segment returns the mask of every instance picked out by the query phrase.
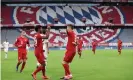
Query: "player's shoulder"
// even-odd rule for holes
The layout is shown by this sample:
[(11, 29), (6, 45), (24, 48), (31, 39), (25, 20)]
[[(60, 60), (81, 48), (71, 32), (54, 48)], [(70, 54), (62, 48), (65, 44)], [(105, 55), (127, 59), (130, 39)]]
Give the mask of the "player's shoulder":
[(17, 39), (20, 39), (21, 37), (22, 36), (18, 36)]
[(35, 33), (34, 37), (35, 35), (35, 37), (41, 35), (39, 33)]
[(76, 33), (72, 30), (73, 31), (67, 31), (67, 33), (71, 35), (72, 35)]
[(28, 41), (29, 40), (26, 36), (25, 39), (26, 40)]

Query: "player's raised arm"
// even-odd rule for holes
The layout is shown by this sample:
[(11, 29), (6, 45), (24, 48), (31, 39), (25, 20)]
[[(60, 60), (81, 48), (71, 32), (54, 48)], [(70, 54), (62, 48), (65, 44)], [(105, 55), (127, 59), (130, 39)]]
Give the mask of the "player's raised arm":
[(66, 30), (67, 34), (67, 35), (71, 35), (72, 38), (73, 36), (72, 43), (72, 44), (77, 45), (76, 35), (73, 33), (73, 26), (72, 25), (68, 25)]
[(73, 26), (72, 25), (68, 25), (66, 31), (66, 32), (68, 35), (71, 34), (72, 30), (73, 30)]
[(19, 42), (18, 38), (17, 38), (14, 44), (15, 47), (19, 47), (18, 42)]

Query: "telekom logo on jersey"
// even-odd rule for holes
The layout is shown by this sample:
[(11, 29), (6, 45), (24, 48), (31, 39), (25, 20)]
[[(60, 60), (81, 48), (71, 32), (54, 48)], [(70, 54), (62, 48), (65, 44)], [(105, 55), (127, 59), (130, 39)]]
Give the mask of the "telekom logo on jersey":
[[(44, 8), (45, 7), (16, 7), (14, 10), (13, 14), (14, 20), (16, 24), (22, 24), (24, 20), (28, 17), (32, 19), (30, 20), (37, 24), (39, 24), (43, 22), (47, 21), (47, 24), (53, 24), (52, 22), (50, 23), (50, 19), (54, 18), (55, 15), (56, 17), (60, 14), (61, 16), (66, 15), (55, 11), (53, 10), (55, 9), (48, 7), (47, 6), (45, 11)], [(109, 17), (113, 17), (116, 23), (124, 23), (124, 19), (122, 14), (118, 8), (116, 7), (102, 6), (98, 7), (94, 6), (93, 7), (89, 7), (90, 10), (86, 10), (89, 8), (87, 7), (81, 7), (77, 13), (77, 14), (81, 14), (81, 12), (84, 13), (82, 12), (87, 13), (84, 15), (91, 15), (89, 16), (90, 17), (86, 16), (89, 22), (87, 23), (90, 24), (94, 23), (101, 24), (105, 23), (107, 22)], [(84, 41), (85, 42), (92, 41), (92, 40), (100, 42), (109, 41), (116, 37), (120, 32), (122, 30), (118, 29), (113, 30), (111, 29), (101, 29), (103, 30), (97, 29), (85, 29), (87, 30), (79, 29), (75, 29), (75, 31), (78, 37), (82, 37)], [(51, 32), (50, 36), (49, 41), (55, 43), (61, 42), (66, 43), (67, 37), (67, 35), (65, 34), (61, 34), (65, 32), (65, 30), (61, 30), (59, 31), (55, 30), (51, 30)], [(61, 19), (59, 20), (66, 20), (63, 24), (68, 24), (66, 23), (70, 22), (74, 24), (76, 23), (77, 19), (75, 15), (74, 12), (77, 11), (72, 8), (73, 7), (69, 8), (70, 16), (60, 17)], [(32, 30), (28, 31), (26, 31), (28, 37), (32, 38), (33, 37), (35, 32)], [(62, 12), (66, 13), (66, 11), (62, 7), (60, 8), (56, 7), (56, 11), (57, 9), (61, 11), (62, 9)], [(75, 23), (72, 21), (70, 20), (69, 22), (69, 17), (74, 18), (76, 18), (75, 21)], [(48, 13), (48, 12), (52, 11), (51, 12), (53, 11), (53, 15)], [(21, 16), (22, 16), (23, 14), (23, 17), (18, 17)], [(115, 19), (114, 17), (115, 15)], [(71, 11), (73, 12), (70, 12)], [(83, 17), (83, 14), (82, 15)], [(89, 23), (90, 22), (92, 23)]]

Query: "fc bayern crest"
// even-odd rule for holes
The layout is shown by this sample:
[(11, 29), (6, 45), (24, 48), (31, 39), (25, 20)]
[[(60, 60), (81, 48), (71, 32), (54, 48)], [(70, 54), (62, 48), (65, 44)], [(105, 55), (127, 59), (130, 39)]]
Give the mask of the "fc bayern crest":
[[(81, 20), (82, 17), (86, 17), (86, 24), (103, 24), (107, 22), (110, 17), (111, 17), (114, 19), (114, 23), (117, 23), (124, 24), (124, 17), (122, 14), (122, 13), (119, 8), (115, 7), (105, 6), (98, 6), (89, 7), (85, 6), (81, 7), (77, 6), (70, 7), (54, 6), (46, 6), (44, 7), (15, 7), (13, 11), (13, 19), (15, 24), (23, 24), (24, 20), (26, 20), (26, 18), (31, 18), (31, 21), (35, 22), (37, 24), (55, 24), (54, 19), (55, 18), (59, 18), (59, 20), (58, 24), (74, 24), (79, 25), (84, 24)], [(113, 29), (115, 30), (109, 29), (74, 29), (77, 35), (78, 36), (83, 38), (84, 42), (92, 41), (103, 42), (109, 42), (109, 41), (114, 39), (115, 38), (120, 34), (121, 30), (122, 29)], [(62, 33), (66, 31), (62, 29), (60, 30), (51, 30), (51, 32), (49, 40), (52, 43), (56, 43), (61, 42), (66, 43), (67, 37), (68, 36)], [(35, 33), (33, 30), (28, 30), (30, 31), (24, 31), (26, 32), (28, 37), (32, 39)]]

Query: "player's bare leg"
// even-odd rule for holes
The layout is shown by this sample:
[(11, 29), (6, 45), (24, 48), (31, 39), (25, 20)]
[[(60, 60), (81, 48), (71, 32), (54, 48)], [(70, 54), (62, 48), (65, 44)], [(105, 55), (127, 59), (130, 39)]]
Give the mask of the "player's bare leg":
[(121, 50), (118, 50), (119, 54), (120, 56), (121, 54)]
[(16, 71), (18, 71), (19, 66), (22, 62), (22, 60), (18, 61), (18, 62), (16, 66)]
[(92, 50), (94, 55), (95, 55), (95, 49)]
[(24, 59), (21, 67), (20, 74), (22, 72), (24, 68), (26, 63), (26, 59)]
[(118, 47), (118, 50), (120, 56), (121, 54), (121, 47)]
[(81, 53), (82, 55), (81, 50), (79, 53), (78, 51), (79, 57), (80, 59), (81, 57)]
[(72, 77), (69, 67), (69, 63), (68, 63), (64, 61), (63, 60), (62, 64), (64, 68), (65, 72), (65, 76), (59, 79), (62, 79), (67, 80), (72, 79)]
[(5, 59), (7, 59), (8, 55), (6, 51), (5, 54)]
[(37, 63), (36, 69), (37, 68), (42, 65), (38, 62)]

